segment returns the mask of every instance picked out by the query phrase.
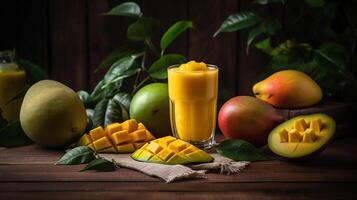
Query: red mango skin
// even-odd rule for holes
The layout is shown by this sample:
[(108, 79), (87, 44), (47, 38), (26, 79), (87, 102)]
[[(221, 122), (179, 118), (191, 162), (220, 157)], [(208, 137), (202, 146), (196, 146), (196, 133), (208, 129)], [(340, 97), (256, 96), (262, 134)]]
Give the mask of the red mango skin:
[(262, 146), (267, 144), (267, 139), (270, 132), (275, 126), (283, 121), (283, 117), (280, 116), (272, 106), (256, 98), (248, 96), (237, 96), (227, 101), (221, 108), (219, 112), (218, 119), (218, 124), (221, 131), (226, 138), (233, 139), (240, 139), (245, 140), (253, 144), (258, 147)]
[(318, 84), (312, 79), (307, 75), (301, 72), (294, 70), (284, 70), (275, 73), (264, 80), (257, 83), (253, 86), (253, 92), (256, 97), (261, 100), (265, 101), (270, 104), (276, 107), (281, 108), (285, 108), (289, 109), (300, 108), (311, 106), (319, 102), (322, 98), (322, 91)]

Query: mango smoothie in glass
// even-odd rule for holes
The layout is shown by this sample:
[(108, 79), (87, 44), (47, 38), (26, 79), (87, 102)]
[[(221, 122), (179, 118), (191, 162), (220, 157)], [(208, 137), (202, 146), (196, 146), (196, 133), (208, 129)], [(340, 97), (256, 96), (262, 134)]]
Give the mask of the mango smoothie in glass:
[(189, 61), (187, 64), (175, 65), (168, 68), (168, 84), (170, 104), (170, 120), (173, 133), (175, 137), (191, 143), (203, 149), (210, 149), (214, 144), (214, 139), (216, 120), (216, 111), (218, 87), (218, 68), (213, 65), (208, 65), (202, 62)]
[(22, 101), (22, 99), (18, 99), (8, 102), (19, 93), (26, 85), (26, 75), (25, 70), (22, 69), (16, 64), (14, 52), (12, 51), (5, 51), (0, 53), (0, 111), (2, 116), (8, 121), (18, 120)]

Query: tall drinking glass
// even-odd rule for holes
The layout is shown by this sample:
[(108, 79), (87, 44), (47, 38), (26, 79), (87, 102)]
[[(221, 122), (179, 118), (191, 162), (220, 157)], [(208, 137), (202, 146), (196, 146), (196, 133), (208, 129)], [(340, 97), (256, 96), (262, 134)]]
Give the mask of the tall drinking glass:
[(218, 86), (218, 70), (217, 66), (211, 65), (207, 65), (207, 69), (203, 70), (182, 70), (177, 64), (168, 68), (168, 82), (170, 105), (170, 120), (172, 129), (174, 136), (195, 145), (203, 149), (210, 149), (214, 144), (214, 139), (216, 120), (216, 113)]

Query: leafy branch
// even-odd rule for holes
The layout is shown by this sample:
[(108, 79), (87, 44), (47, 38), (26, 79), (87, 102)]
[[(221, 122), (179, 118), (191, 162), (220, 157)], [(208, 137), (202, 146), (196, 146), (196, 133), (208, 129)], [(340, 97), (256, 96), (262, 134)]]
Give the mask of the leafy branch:
[(265, 73), (259, 78), (263, 78), (277, 71), (287, 69), (293, 69), (305, 72), (311, 76), (322, 88), (326, 97), (335, 98), (342, 100), (347, 97), (350, 99), (357, 99), (357, 95), (353, 91), (357, 90), (357, 72), (354, 67), (357, 63), (356, 54), (357, 30), (357, 22), (356, 6), (348, 1), (344, 1), (306, 0), (298, 5), (286, 0), (256, 0), (252, 2), (260, 6), (273, 6), (282, 5), (282, 13), (288, 13), (289, 4), (299, 12), (295, 18), (283, 24), (277, 19), (271, 16), (265, 16), (253, 11), (243, 11), (230, 15), (222, 23), (215, 33), (214, 37), (224, 32), (228, 32), (244, 30), (248, 30), (246, 50), (248, 54), (251, 46), (270, 56), (271, 60)]
[[(116, 6), (103, 15), (110, 16), (118, 16), (129, 17), (135, 20), (127, 28), (126, 34), (128, 40), (126, 44), (117, 48), (111, 53), (101, 62), (96, 71), (106, 69), (107, 71), (102, 80), (98, 82), (93, 91), (82, 100), (85, 102), (92, 102), (92, 104), (86, 104), (86, 108), (90, 109), (94, 109), (94, 113), (92, 121), (94, 125), (104, 125), (107, 123), (115, 121), (122, 121), (126, 119), (128, 115), (128, 106), (122, 105), (122, 102), (115, 99), (124, 96), (130, 101), (133, 94), (139, 89), (145, 85), (152, 82), (159, 82), (166, 81), (167, 77), (167, 68), (171, 65), (185, 62), (186, 59), (184, 55), (167, 53), (167, 49), (175, 39), (179, 37), (186, 30), (193, 27), (192, 21), (178, 21), (168, 28), (161, 37), (159, 45), (154, 44), (153, 39), (158, 36), (161, 25), (160, 20), (145, 16), (138, 5), (133, 2), (125, 2)], [(123, 87), (123, 84), (133, 83), (130, 91), (127, 87)], [(148, 55), (154, 55), (154, 58), (148, 59)], [(148, 63), (148, 60), (153, 60), (153, 63)], [(120, 117), (113, 117), (119, 114)]]

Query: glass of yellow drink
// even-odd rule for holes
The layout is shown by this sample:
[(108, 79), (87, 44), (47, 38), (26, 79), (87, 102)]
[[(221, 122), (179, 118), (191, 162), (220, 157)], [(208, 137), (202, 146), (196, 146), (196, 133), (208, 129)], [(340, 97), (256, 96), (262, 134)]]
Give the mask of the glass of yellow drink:
[(193, 61), (180, 65), (175, 65), (168, 68), (168, 82), (170, 105), (170, 120), (173, 133), (175, 137), (191, 143), (203, 149), (210, 149), (214, 144), (214, 139), (216, 120), (216, 113), (218, 86), (218, 70), (217, 66), (211, 65), (207, 65), (202, 62), (198, 63), (194, 61)]
[(25, 70), (22, 69), (16, 64), (14, 52), (10, 51), (4, 51), (0, 53), (0, 111), (2, 116), (8, 121), (12, 121), (18, 119), (21, 106), (22, 100), (21, 98), (9, 102), (12, 98), (16, 96), (21, 90), (23, 90), (26, 85), (26, 75)]

